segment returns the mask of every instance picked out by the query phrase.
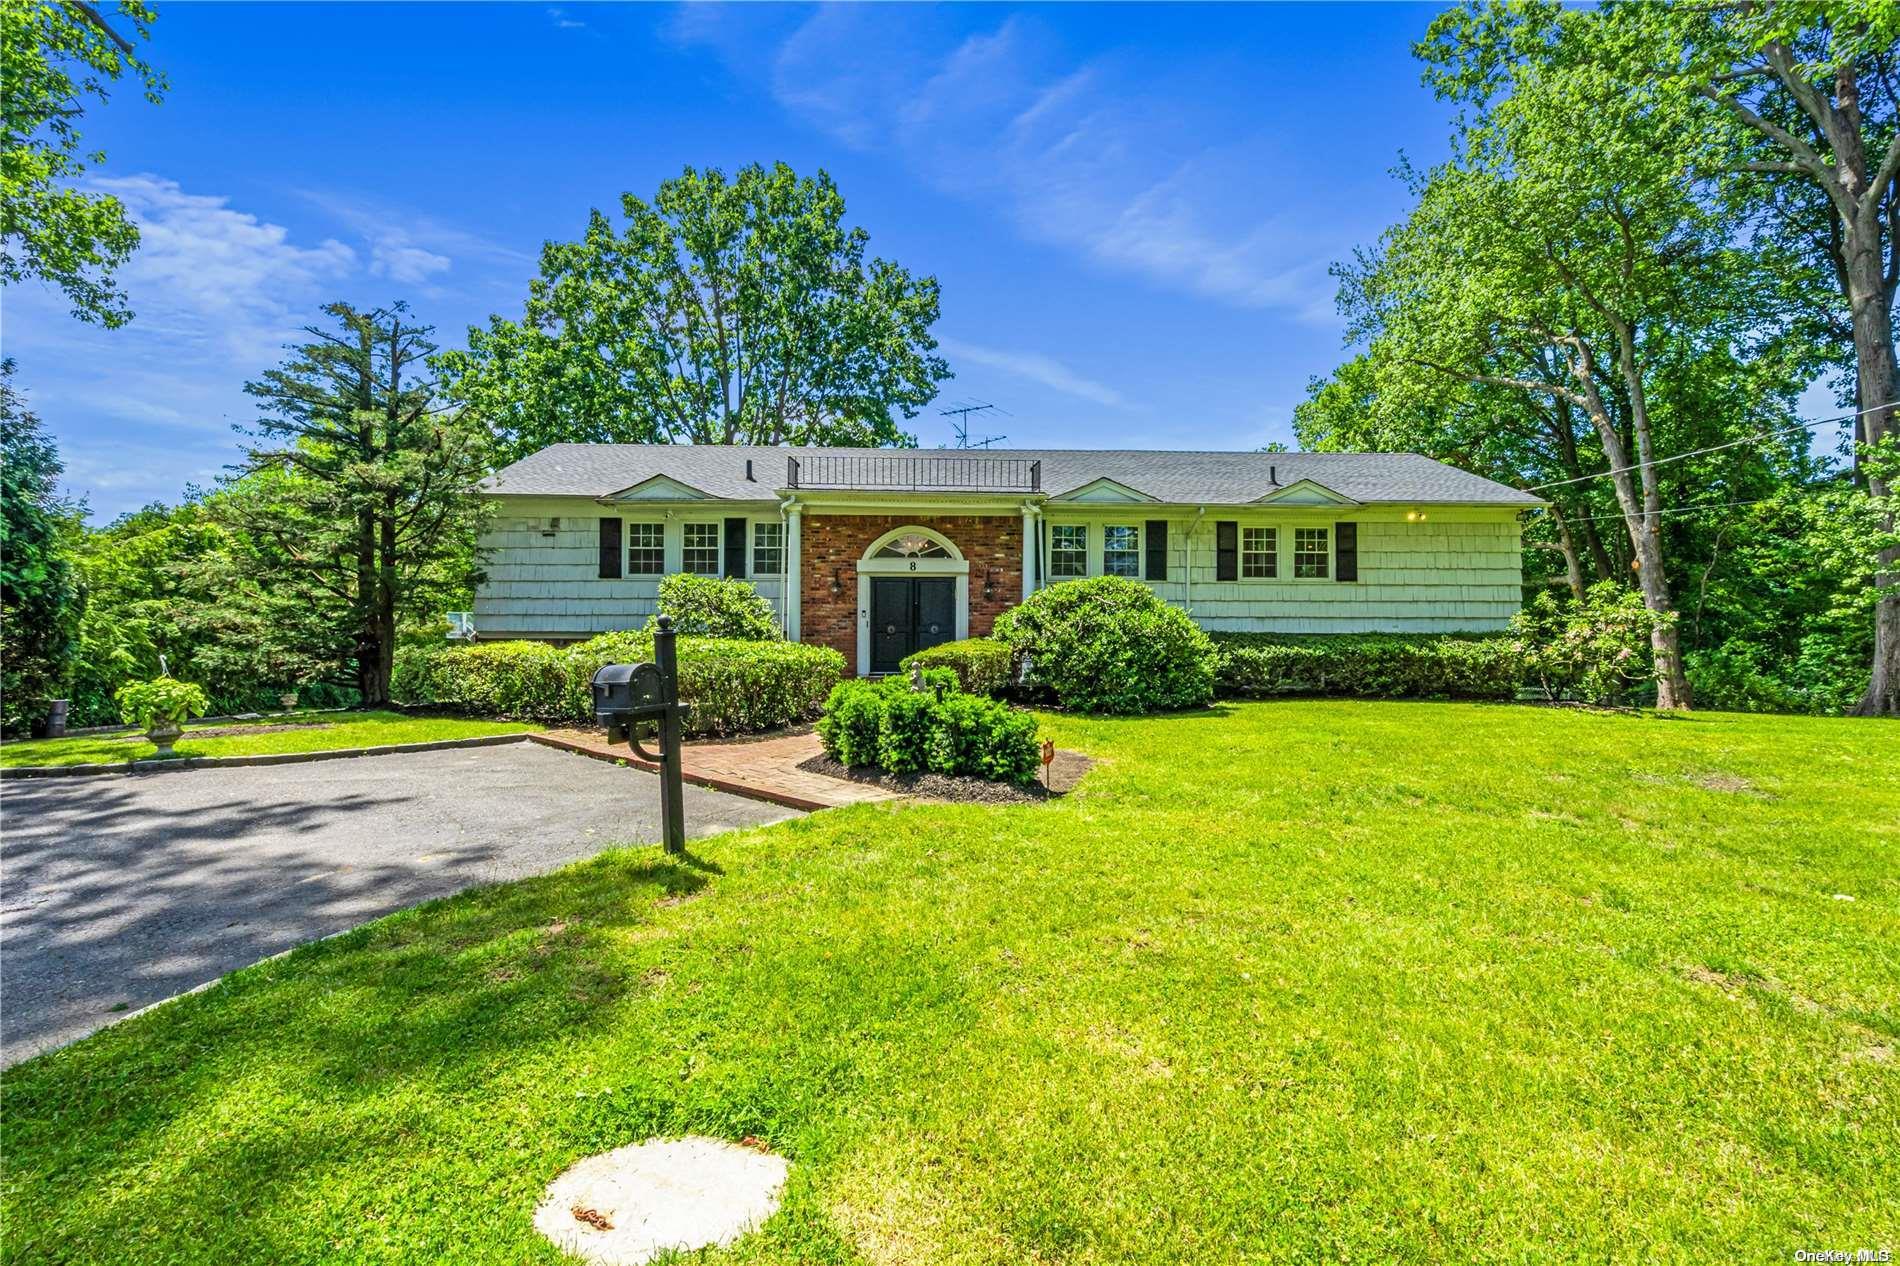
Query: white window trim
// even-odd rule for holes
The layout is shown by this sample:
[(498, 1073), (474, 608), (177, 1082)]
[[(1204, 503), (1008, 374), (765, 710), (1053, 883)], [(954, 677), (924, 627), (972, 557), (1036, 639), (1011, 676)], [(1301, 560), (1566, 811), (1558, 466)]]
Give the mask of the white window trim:
[[(749, 561), (752, 578), (781, 579), (785, 576), (787, 552), (786, 543), (787, 533), (783, 524), (774, 519), (748, 519)], [(759, 528), (770, 527), (778, 532), (779, 539), (777, 548), (780, 558), (780, 567), (769, 572), (761, 569), (759, 562)]]
[[(1288, 548), (1285, 555), (1284, 579), (1298, 583), (1328, 583), (1333, 581), (1337, 566), (1336, 553), (1336, 533), (1330, 523), (1317, 525), (1296, 523), (1291, 526), (1287, 536)], [(1322, 576), (1301, 576), (1297, 575), (1298, 532), (1302, 530), (1323, 532), (1326, 538), (1324, 554), (1326, 561), (1326, 574)]]
[(1145, 581), (1145, 524), (1141, 522), (1132, 523), (1105, 521), (1099, 534), (1100, 542), (1096, 575), (1109, 575), (1106, 566), (1106, 545), (1108, 529), (1112, 527), (1132, 528), (1135, 536), (1134, 557), (1134, 573), (1126, 578)]
[(676, 552), (673, 556), (674, 565), (671, 571), (677, 573), (688, 573), (684, 560), (686, 529), (690, 526), (712, 526), (714, 534), (715, 569), (711, 572), (692, 571), (688, 574), (725, 578), (723, 520), (686, 519), (681, 521), (676, 539)]
[[(1098, 533), (1092, 532), (1088, 523), (1064, 523), (1048, 525), (1049, 572), (1047, 579), (1049, 583), (1085, 578), (1100, 574)], [(1079, 576), (1055, 572), (1057, 549), (1055, 541), (1056, 531), (1079, 529), (1083, 534), (1082, 571)]]

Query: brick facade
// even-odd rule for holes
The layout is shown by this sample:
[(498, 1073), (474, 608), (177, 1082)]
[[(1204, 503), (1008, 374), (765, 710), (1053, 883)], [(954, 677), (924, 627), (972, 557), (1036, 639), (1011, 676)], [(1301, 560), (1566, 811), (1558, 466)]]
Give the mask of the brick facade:
[[(920, 526), (932, 530), (953, 543), (969, 563), (969, 635), (987, 636), (998, 614), (1020, 602), (1022, 591), (1022, 520), (1020, 514), (942, 517), (806, 514), (801, 527), (801, 641), (834, 647), (845, 657), (848, 672), (855, 673), (858, 660), (858, 562), (875, 539), (901, 526)], [(834, 597), (834, 576), (840, 590)], [(983, 596), (987, 581), (991, 597)]]

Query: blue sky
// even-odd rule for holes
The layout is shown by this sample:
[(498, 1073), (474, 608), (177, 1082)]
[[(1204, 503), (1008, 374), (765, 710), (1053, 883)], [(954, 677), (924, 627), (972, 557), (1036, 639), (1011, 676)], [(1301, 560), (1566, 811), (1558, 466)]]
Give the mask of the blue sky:
[(26, 287), (6, 294), (4, 340), (23, 385), (64, 448), (69, 486), (101, 519), (215, 479), (238, 452), (232, 425), (251, 418), (241, 383), (277, 361), (281, 346), (331, 297), (371, 303), (406, 297), (447, 346), (491, 312), (517, 316), (543, 239), (577, 237), (590, 207), (614, 208), (623, 189), (644, 196), (683, 167), (785, 160), (799, 170), (829, 169), (876, 253), (941, 279), (944, 311), (936, 331), (957, 378), (910, 427), (927, 446), (950, 437), (939, 407), (973, 396), (1010, 410), (981, 427), (1018, 445), (1237, 448), (1291, 440), (1290, 415), (1308, 380), (1344, 357), (1327, 267), (1404, 213), (1404, 195), (1389, 171), (1401, 150), (1426, 163), (1445, 154), (1447, 113), (1421, 86), (1409, 49), (1434, 12), (1427, 5), (676, 7), (567, 5), (162, 5), (149, 54), (173, 85), (158, 108), (125, 91), (86, 116), (86, 141), (109, 154), (91, 179), (126, 199), (146, 237), (124, 278), (138, 317), (118, 332), (80, 326), (54, 296)]

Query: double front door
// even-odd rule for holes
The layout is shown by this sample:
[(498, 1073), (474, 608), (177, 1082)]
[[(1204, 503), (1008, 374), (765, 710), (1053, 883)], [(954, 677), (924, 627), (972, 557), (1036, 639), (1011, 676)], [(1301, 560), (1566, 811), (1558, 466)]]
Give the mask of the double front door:
[(871, 645), (870, 668), (872, 673), (896, 673), (903, 658), (919, 650), (955, 639), (955, 580), (949, 577), (871, 577)]

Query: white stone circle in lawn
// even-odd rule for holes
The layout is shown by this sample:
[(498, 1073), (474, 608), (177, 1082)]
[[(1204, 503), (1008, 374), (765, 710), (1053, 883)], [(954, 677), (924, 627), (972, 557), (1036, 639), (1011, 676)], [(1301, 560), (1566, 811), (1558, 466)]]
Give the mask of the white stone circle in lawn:
[(691, 1136), (626, 1146), (579, 1161), (550, 1183), (533, 1219), (537, 1229), (559, 1247), (599, 1266), (642, 1266), (668, 1250), (685, 1251), (728, 1244), (765, 1221), (777, 1210), (789, 1167), (783, 1156), (708, 1137)]

